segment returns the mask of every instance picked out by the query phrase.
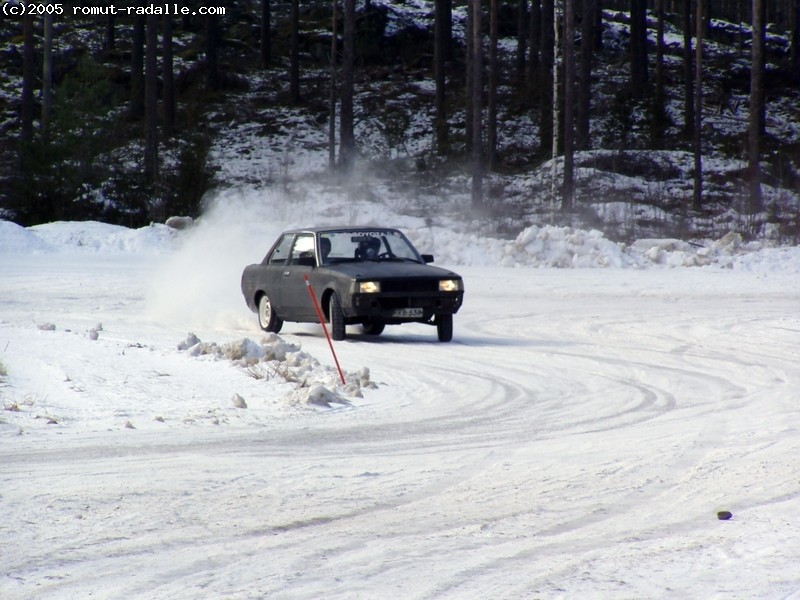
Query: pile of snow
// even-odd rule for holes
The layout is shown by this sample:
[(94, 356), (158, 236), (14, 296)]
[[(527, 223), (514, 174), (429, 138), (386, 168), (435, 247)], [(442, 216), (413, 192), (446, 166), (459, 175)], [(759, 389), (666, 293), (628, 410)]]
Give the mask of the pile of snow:
[(440, 228), (413, 229), (406, 232), (414, 244), (423, 252), (433, 252), (438, 263), (468, 266), (494, 266), (514, 268), (649, 268), (703, 267), (756, 269), (760, 263), (770, 270), (800, 272), (800, 247), (774, 247), (762, 241), (744, 242), (740, 234), (732, 232), (717, 240), (705, 240), (701, 242), (688, 242), (676, 239), (643, 239), (627, 245), (610, 241), (598, 230), (586, 230), (548, 225), (542, 227), (532, 226), (521, 231), (513, 241), (473, 236)]
[[(320, 406), (329, 408), (333, 405), (350, 405), (350, 398), (363, 398), (362, 389), (378, 387), (370, 380), (369, 368), (363, 368), (356, 372), (343, 372), (345, 381), (343, 385), (336, 369), (322, 365), (316, 358), (301, 350), (300, 346), (286, 341), (275, 333), (266, 334), (259, 344), (247, 338), (219, 345), (215, 342), (203, 342), (192, 332), (178, 346), (178, 351), (184, 351), (193, 356), (209, 356), (216, 360), (226, 360), (243, 369), (256, 380), (275, 381), (293, 384), (295, 388), (286, 398), (290, 403)], [(246, 400), (237, 395), (233, 403), (239, 406), (246, 406)]]
[(12, 222), (0, 220), (0, 253), (13, 255), (22, 254), (42, 254), (56, 251), (56, 249), (31, 230), (20, 226)]
[(55, 222), (25, 228), (7, 221), (0, 221), (0, 254), (30, 254), (87, 252), (100, 255), (117, 254), (138, 254), (164, 252), (172, 248), (172, 242), (177, 233), (175, 229), (162, 224), (155, 224), (137, 229), (91, 221), (81, 222)]
[(628, 267), (632, 262), (623, 252), (623, 247), (608, 240), (598, 230), (586, 231), (565, 227), (541, 227), (532, 226), (521, 232), (511, 245), (507, 246), (506, 253), (501, 264), (505, 266), (516, 266), (521, 264), (526, 266), (570, 268), (614, 267)]
[(745, 242), (740, 234), (732, 232), (717, 240), (707, 240), (701, 243), (692, 243), (676, 239), (641, 239), (633, 243), (627, 252), (636, 259), (639, 266), (694, 267), (711, 267), (752, 270), (760, 265), (766, 270), (775, 270), (800, 273), (800, 247), (774, 247), (761, 241)]

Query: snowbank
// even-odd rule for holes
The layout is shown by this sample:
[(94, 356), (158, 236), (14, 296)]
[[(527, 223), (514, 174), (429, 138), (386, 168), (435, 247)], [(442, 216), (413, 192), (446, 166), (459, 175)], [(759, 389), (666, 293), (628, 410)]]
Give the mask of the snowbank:
[[(248, 195), (221, 194), (206, 216), (190, 229), (183, 231), (157, 224), (137, 229), (94, 222), (58, 222), (26, 228), (0, 220), (0, 254), (80, 253), (105, 254), (161, 254), (169, 256), (157, 288), (162, 296), (166, 292), (182, 294), (183, 298), (157, 298), (156, 304), (180, 306), (180, 310), (217, 295), (220, 281), (228, 281), (227, 287), (238, 290), (234, 284), (244, 266), (261, 258), (282, 229), (299, 226), (269, 218), (270, 204), (250, 205)], [(480, 237), (439, 227), (427, 227), (415, 220), (401, 219), (406, 224), (400, 226), (421, 252), (435, 254), (436, 263), (457, 266), (491, 266), (515, 268), (588, 268), (709, 267), (777, 270), (800, 273), (800, 247), (776, 247), (761, 241), (745, 242), (738, 233), (729, 233), (720, 239), (691, 242), (675, 239), (641, 239), (627, 246), (607, 239), (600, 231), (551, 226), (532, 226), (521, 231), (514, 240)], [(188, 279), (183, 285), (167, 285)]]
[(174, 229), (160, 223), (137, 229), (91, 221), (83, 222), (56, 222), (25, 228), (7, 221), (0, 221), (0, 253), (5, 254), (58, 253), (70, 253), (81, 252), (102, 254), (140, 254), (166, 252), (172, 249), (172, 242), (176, 234)]

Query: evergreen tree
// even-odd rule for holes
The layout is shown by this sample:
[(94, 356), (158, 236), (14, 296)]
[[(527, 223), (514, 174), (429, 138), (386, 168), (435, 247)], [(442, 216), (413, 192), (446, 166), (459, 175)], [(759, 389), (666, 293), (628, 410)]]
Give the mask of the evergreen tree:
[(575, 35), (575, 4), (577, 0), (564, 0), (564, 37), (563, 41), (564, 53), (564, 166), (562, 194), (562, 211), (567, 212), (572, 211), (574, 190), (574, 111), (575, 51), (574, 45)]
[(762, 95), (765, 35), (764, 10), (763, 0), (752, 0), (752, 41), (751, 64), (750, 93), (750, 109), (748, 143), (748, 164), (750, 192), (749, 197), (749, 207), (752, 213), (760, 211), (762, 207), (761, 185), (760, 144), (762, 129), (763, 96)]
[(340, 148), (339, 165), (342, 172), (349, 173), (354, 165), (356, 152), (354, 132), (354, 84), (356, 0), (343, 0), (343, 58), (341, 74), (340, 105)]

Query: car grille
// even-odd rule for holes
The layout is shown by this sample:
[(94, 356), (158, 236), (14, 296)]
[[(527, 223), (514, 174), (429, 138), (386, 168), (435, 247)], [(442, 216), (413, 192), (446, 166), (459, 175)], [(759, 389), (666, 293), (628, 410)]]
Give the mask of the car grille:
[(381, 291), (384, 293), (389, 293), (426, 292), (438, 292), (439, 279), (417, 278), (407, 278), (396, 280), (381, 280)]

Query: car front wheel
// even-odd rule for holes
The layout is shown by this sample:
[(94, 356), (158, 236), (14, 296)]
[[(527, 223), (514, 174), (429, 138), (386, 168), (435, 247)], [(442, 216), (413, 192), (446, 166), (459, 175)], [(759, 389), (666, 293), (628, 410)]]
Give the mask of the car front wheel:
[(345, 323), (344, 316), (339, 298), (334, 292), (330, 297), (329, 302), (329, 322), (331, 330), (331, 336), (333, 340), (339, 341), (345, 339)]
[(265, 294), (260, 297), (258, 305), (258, 319), (260, 327), (265, 331), (274, 333), (278, 333), (282, 329), (283, 322), (277, 315), (274, 310), (268, 296)]
[(453, 328), (453, 314), (439, 314), (436, 318), (436, 323), (438, 339), (441, 342), (449, 342), (452, 340)]

